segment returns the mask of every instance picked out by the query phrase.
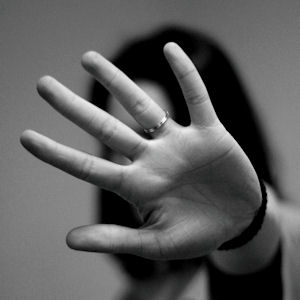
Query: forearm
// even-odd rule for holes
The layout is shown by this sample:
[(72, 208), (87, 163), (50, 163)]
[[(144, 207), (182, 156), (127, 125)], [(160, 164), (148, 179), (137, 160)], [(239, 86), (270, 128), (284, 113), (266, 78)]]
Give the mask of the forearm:
[[(214, 265), (222, 271), (231, 274), (245, 274), (257, 271), (265, 267), (272, 259), (279, 245), (280, 237), (280, 232), (277, 220), (271, 209), (268, 206), (264, 221), (261, 229), (254, 238), (245, 245), (237, 249), (220, 251), (218, 250), (212, 253), (210, 257)], [(272, 195), (268, 192), (269, 204), (273, 201)]]

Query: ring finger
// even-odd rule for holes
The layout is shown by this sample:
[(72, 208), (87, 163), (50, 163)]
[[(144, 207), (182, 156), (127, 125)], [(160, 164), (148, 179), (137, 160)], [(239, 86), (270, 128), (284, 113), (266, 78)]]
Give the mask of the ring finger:
[[(98, 53), (90, 51), (83, 56), (82, 63), (85, 69), (90, 73), (116, 98), (144, 129), (148, 129), (156, 127), (165, 118), (166, 114), (164, 110), (130, 79), (121, 71), (115, 66)], [(165, 129), (165, 126), (160, 128), (160, 132)]]

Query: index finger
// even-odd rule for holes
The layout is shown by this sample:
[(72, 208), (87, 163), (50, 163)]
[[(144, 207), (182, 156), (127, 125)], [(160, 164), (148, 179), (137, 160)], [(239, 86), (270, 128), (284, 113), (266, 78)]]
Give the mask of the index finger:
[(175, 43), (172, 42), (165, 45), (164, 49), (164, 53), (179, 83), (185, 98), (189, 111), (192, 123), (201, 125), (202, 126), (209, 126), (213, 124), (217, 119), (216, 115), (206, 88), (196, 68), (193, 63), (190, 59), (180, 47)]

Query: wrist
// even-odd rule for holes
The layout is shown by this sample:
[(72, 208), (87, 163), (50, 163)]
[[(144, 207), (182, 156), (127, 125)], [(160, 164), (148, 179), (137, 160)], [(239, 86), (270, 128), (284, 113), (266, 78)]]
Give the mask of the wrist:
[[(240, 274), (254, 272), (262, 268), (267, 265), (274, 255), (279, 244), (280, 236), (280, 231), (276, 217), (273, 211), (267, 208), (264, 221), (260, 230), (249, 242), (238, 248), (225, 251), (221, 251), (217, 250), (212, 253), (210, 257), (214, 264), (222, 271), (235, 274)], [(269, 202), (274, 202), (273, 195), (269, 193)]]
[(267, 200), (268, 200), (266, 188), (262, 180), (260, 178), (259, 180), (261, 195), (261, 202), (260, 206), (257, 210), (252, 220), (249, 224), (240, 234), (229, 240), (225, 242), (220, 246), (219, 246), (218, 250), (229, 250), (238, 248), (243, 246), (253, 239), (257, 233), (258, 233), (261, 228), (264, 221), (267, 205)]

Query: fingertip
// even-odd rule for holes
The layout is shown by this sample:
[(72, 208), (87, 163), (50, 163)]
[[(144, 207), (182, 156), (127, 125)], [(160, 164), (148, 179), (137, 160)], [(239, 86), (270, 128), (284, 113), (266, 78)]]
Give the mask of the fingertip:
[(20, 141), (22, 145), (26, 148), (28, 147), (34, 137), (35, 133), (36, 134), (33, 130), (28, 129), (23, 132), (22, 133), (20, 137)]
[(92, 67), (95, 61), (99, 56), (99, 54), (95, 51), (91, 50), (89, 51), (88, 51), (82, 55), (81, 63), (84, 68), (89, 69)]
[(68, 247), (75, 250), (79, 250), (78, 235), (76, 234), (74, 229), (72, 230), (67, 234), (66, 239), (66, 243)]
[(41, 88), (48, 85), (50, 83), (54, 81), (54, 78), (52, 76), (48, 75), (43, 75), (45, 76), (40, 77), (37, 83), (37, 87), (41, 87)]
[(66, 243), (69, 248), (75, 250), (79, 251), (96, 252), (102, 252), (96, 240), (95, 233), (90, 229), (90, 226), (82, 226), (71, 230), (66, 236)]
[(164, 49), (163, 47), (164, 54), (168, 56), (173, 54), (177, 51), (182, 51), (181, 47), (176, 43), (174, 42), (167, 42), (169, 43), (165, 44)]
[(171, 41), (167, 43), (166, 43), (164, 47), (164, 50), (167, 51), (168, 49), (172, 49), (173, 48), (179, 47), (178, 44), (172, 41)]
[(22, 133), (20, 137), (20, 141), (23, 147), (27, 150), (32, 154), (36, 156), (44, 155), (45, 137), (42, 135), (32, 130), (28, 129)]
[(36, 87), (38, 92), (42, 97), (47, 93), (49, 92), (49, 87), (55, 80), (54, 78), (49, 75), (43, 75), (37, 82), (37, 83)]

